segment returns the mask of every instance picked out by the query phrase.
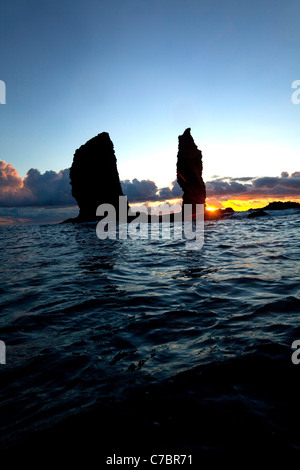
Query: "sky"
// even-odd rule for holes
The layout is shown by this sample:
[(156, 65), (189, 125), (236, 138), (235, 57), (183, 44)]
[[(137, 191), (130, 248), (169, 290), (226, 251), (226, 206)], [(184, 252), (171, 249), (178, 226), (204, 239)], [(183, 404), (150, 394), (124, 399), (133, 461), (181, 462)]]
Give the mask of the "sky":
[[(285, 196), (295, 200), (299, 198), (300, 104), (292, 100), (293, 82), (300, 79), (300, 4), (298, 0), (83, 0), (2, 0), (0, 6), (0, 39), (1, 55), (0, 78), (6, 84), (6, 104), (0, 104), (0, 158), (2, 162), (0, 184), (0, 206), (14, 205), (27, 205), (34, 200), (38, 203), (38, 194), (32, 190), (33, 179), (39, 187), (40, 204), (47, 202), (43, 194), (48, 178), (68, 182), (66, 170), (71, 166), (74, 152), (81, 145), (100, 132), (108, 131), (114, 144), (120, 179), (127, 182), (152, 180), (158, 189), (171, 187), (176, 177), (176, 160), (179, 136), (188, 126), (203, 157), (203, 176), (206, 183), (251, 184), (260, 178), (273, 178), (272, 189), (284, 180)], [(261, 197), (273, 197), (269, 181), (263, 192), (249, 194), (253, 203)], [(240, 191), (234, 187), (226, 195), (228, 201), (239, 200)], [(220, 194), (208, 184), (213, 204), (220, 204)], [(65, 204), (73, 202), (67, 194)], [(289, 194), (286, 186), (293, 189)]]

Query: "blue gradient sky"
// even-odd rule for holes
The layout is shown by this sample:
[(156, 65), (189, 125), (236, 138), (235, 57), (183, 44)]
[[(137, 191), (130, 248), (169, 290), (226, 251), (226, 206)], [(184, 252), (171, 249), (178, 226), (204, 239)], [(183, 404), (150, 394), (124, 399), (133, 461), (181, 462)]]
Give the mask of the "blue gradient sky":
[(291, 103), (292, 82), (300, 77), (300, 54), (299, 1), (253, 0), (226, 1), (206, 0), (74, 0), (70, 1), (2, 0), (0, 8), (0, 33), (1, 55), (0, 79), (7, 83), (7, 105), (0, 105), (0, 159), (12, 164), (23, 178), (30, 168), (59, 171), (70, 166), (75, 149), (99, 132), (108, 131), (114, 143), (121, 179), (153, 179), (159, 187), (168, 185), (176, 176), (177, 136), (190, 126), (196, 143), (204, 155), (204, 180), (215, 176), (278, 176), (282, 171), (293, 172), (298, 170), (300, 151), (300, 106)]

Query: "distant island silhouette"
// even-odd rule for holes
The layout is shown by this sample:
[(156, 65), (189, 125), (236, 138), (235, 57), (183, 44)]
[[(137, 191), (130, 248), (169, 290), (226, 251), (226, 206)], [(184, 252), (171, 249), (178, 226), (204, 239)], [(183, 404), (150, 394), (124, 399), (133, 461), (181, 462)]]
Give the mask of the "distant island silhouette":
[(275, 201), (270, 203), (269, 204), (261, 209), (266, 210), (276, 210), (295, 209), (299, 209), (300, 207), (300, 203), (289, 201), (283, 202), (279, 201)]
[(259, 217), (268, 216), (268, 213), (264, 211), (274, 211), (292, 209), (300, 209), (300, 204), (296, 202), (288, 201), (284, 202), (278, 201), (273, 201), (263, 208), (253, 209), (252, 208), (248, 210), (249, 213), (247, 217), (250, 218), (255, 218)]

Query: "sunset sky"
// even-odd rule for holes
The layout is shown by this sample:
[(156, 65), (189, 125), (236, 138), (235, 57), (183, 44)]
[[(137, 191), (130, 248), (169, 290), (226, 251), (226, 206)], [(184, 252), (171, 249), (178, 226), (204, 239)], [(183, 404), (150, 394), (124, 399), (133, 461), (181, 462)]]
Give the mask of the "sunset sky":
[(172, 194), (172, 183), (176, 178), (176, 158), (179, 135), (189, 126), (196, 144), (203, 152), (204, 179), (207, 184), (208, 203), (217, 207), (231, 206), (235, 209), (258, 207), (271, 200), (300, 200), (300, 132), (300, 105), (292, 102), (293, 82), (300, 79), (300, 4), (298, 0), (84, 0), (43, 0), (2, 0), (0, 6), (1, 79), (6, 83), (6, 104), (0, 104), (0, 218), (4, 207), (57, 204), (72, 204), (68, 173), (75, 150), (98, 133), (108, 131), (114, 144), (120, 177), (129, 192), (138, 185), (141, 199), (153, 200)]

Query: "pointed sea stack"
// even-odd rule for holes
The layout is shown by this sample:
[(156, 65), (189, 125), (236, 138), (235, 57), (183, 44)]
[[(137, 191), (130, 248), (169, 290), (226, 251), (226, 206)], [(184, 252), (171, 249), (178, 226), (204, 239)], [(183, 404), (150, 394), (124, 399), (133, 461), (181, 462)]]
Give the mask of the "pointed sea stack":
[(196, 211), (196, 204), (205, 204), (206, 192), (206, 188), (202, 178), (202, 171), (203, 167), (202, 162), (202, 154), (195, 144), (193, 138), (190, 133), (190, 127), (179, 137), (179, 143), (177, 161), (177, 180), (183, 191), (183, 197), (182, 201), (184, 209), (184, 204), (193, 204), (193, 215)]
[(99, 205), (104, 203), (108, 203), (114, 206), (118, 211), (119, 197), (124, 195), (121, 186), (117, 167), (117, 163), (113, 144), (108, 133), (104, 131), (88, 141), (75, 152), (72, 165), (70, 169), (70, 177), (72, 189), (72, 194), (78, 204), (80, 211), (78, 217), (73, 220), (77, 222), (94, 221), (97, 219), (96, 214), (96, 210)]

